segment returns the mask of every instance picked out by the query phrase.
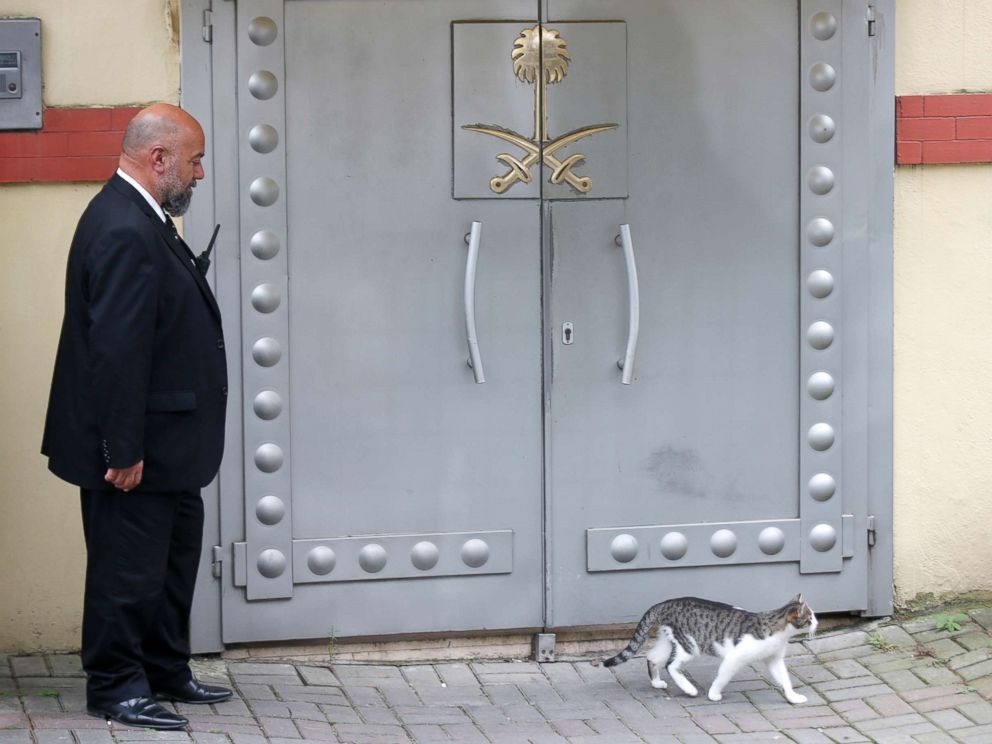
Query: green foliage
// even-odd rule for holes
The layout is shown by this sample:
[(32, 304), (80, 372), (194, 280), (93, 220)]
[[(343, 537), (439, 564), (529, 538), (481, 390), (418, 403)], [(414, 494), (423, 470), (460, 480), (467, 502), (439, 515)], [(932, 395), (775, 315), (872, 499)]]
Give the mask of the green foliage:
[(868, 644), (876, 650), (880, 652), (887, 652), (895, 650), (896, 646), (884, 638), (877, 631), (873, 631), (868, 634), (867, 639)]
[(949, 614), (941, 613), (935, 616), (936, 629), (949, 632), (959, 631), (961, 628), (960, 622), (967, 620), (967, 615), (961, 613)]

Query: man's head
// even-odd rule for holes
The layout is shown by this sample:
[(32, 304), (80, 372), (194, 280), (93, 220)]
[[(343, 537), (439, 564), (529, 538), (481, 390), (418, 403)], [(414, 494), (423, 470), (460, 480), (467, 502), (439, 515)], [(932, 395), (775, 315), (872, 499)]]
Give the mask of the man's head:
[(196, 182), (204, 177), (201, 161), (204, 154), (204, 135), (201, 127), (193, 117), (181, 109), (170, 104), (158, 103), (143, 109), (131, 121), (124, 134), (120, 164), (121, 169), (140, 183), (162, 206), (165, 211), (174, 216), (181, 216), (188, 208)]

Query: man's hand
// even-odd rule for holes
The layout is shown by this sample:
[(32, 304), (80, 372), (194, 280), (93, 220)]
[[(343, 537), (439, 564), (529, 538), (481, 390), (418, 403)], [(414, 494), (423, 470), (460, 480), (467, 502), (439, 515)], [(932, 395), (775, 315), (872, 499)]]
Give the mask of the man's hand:
[(121, 469), (109, 468), (104, 476), (105, 480), (124, 492), (127, 492), (138, 486), (141, 482), (143, 470), (143, 459), (136, 464), (127, 468)]

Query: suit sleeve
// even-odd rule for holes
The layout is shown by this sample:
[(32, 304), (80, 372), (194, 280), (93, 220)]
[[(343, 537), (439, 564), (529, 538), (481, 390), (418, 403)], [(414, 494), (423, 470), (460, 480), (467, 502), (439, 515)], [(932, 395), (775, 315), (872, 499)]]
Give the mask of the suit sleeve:
[(144, 458), (144, 421), (154, 342), (158, 297), (157, 271), (149, 251), (149, 236), (134, 228), (114, 228), (96, 243), (88, 263), (89, 314), (88, 338), (91, 408), (94, 412), (102, 443), (104, 463), (109, 467), (126, 469)]

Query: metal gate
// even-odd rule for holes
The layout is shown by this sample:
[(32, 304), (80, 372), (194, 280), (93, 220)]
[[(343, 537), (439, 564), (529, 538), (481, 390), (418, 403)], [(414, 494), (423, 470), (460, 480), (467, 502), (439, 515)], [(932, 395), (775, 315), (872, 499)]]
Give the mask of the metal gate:
[(751, 607), (774, 606), (801, 589), (818, 610), (887, 611), (891, 600), (891, 32), (884, 27), (892, 2), (683, 0), (391, 0), (236, 0), (209, 8), (214, 205), (192, 215), (191, 230), (215, 218), (231, 228), (215, 282), (242, 374), (219, 486), (223, 642), (406, 633), (561, 627), (630, 621), (661, 598), (693, 593)]

